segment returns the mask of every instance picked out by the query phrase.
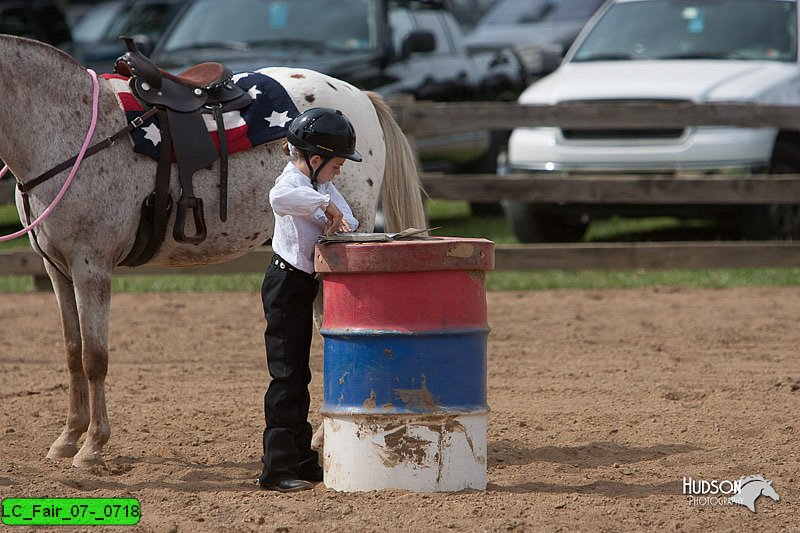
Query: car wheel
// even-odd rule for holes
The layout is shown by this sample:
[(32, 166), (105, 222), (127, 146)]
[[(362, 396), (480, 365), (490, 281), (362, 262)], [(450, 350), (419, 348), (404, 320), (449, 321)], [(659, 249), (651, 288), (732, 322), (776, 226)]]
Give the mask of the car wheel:
[(585, 233), (589, 223), (580, 215), (568, 215), (552, 214), (537, 212), (536, 205), (516, 202), (505, 202), (503, 206), (508, 220), (517, 239), (523, 243), (546, 242), (573, 242), (581, 240)]
[[(755, 239), (800, 239), (800, 204), (772, 204), (745, 207), (739, 216), (740, 232), (744, 238)], [(770, 174), (800, 174), (800, 147), (785, 140), (779, 140), (774, 149), (769, 171)]]

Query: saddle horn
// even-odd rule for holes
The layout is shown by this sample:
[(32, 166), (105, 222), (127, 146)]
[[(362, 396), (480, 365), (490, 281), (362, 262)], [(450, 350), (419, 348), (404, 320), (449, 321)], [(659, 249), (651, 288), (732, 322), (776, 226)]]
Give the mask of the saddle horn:
[(126, 48), (126, 53), (118, 58), (115, 62), (114, 68), (114, 72), (127, 77), (137, 77), (145, 81), (158, 90), (162, 83), (162, 75), (158, 66), (156, 65), (139, 50), (133, 38), (129, 36), (120, 36), (119, 39), (122, 40)]

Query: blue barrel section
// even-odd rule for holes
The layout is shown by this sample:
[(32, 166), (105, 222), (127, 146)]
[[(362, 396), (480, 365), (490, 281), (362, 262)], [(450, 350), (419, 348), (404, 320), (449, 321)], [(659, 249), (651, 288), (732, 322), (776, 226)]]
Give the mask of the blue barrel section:
[(358, 332), (348, 333), (325, 330), (324, 391), (323, 412), (370, 413), (422, 413), (438, 411), (465, 412), (487, 410), (486, 355), (488, 328), (477, 328), (471, 331), (433, 331), (418, 333), (400, 333), (383, 331)]

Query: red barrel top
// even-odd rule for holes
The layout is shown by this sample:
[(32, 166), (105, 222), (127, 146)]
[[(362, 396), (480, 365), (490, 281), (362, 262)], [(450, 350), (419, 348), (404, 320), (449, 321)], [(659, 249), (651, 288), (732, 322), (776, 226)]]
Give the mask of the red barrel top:
[(376, 272), (413, 272), (446, 270), (489, 271), (494, 269), (494, 242), (485, 239), (450, 237), (427, 237), (420, 239), (389, 242), (339, 243), (317, 244), (314, 270), (325, 273)]

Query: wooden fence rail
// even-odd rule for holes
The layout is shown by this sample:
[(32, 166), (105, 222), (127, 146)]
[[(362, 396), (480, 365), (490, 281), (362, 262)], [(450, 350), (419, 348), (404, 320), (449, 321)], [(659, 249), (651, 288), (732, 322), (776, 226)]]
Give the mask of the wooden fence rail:
[[(564, 177), (528, 175), (460, 174), (424, 173), (422, 179), (426, 192), (431, 198), (493, 202), (508, 199), (528, 202), (682, 204), (701, 203), (718, 204), (765, 203), (785, 203), (800, 202), (800, 175), (794, 175), (737, 177), (722, 175), (712, 175), (679, 177), (660, 175), (588, 175)], [(3, 179), (0, 183), (0, 205), (12, 204), (14, 196), (14, 181)]]
[(794, 175), (738, 177), (714, 175), (683, 177), (647, 175), (597, 176), (589, 175), (562, 177), (528, 175), (460, 174), (425, 173), (422, 177), (424, 189), (431, 198), (493, 202), (505, 199), (527, 202), (550, 203), (684, 204), (725, 204), (800, 203), (800, 175)]
[[(477, 129), (510, 130), (516, 127), (553, 126), (580, 128), (666, 128), (704, 125), (715, 126), (769, 127), (800, 131), (800, 107), (733, 103), (703, 104), (652, 102), (611, 102), (571, 103), (555, 105), (522, 105), (506, 102), (454, 102), (444, 103), (421, 101), (405, 98), (395, 98), (390, 101), (401, 127), (410, 136), (465, 132)], [(590, 176), (563, 178), (550, 178), (533, 175), (498, 176), (492, 175), (470, 175), (469, 180), (455, 175), (425, 174), (424, 181), (428, 194), (433, 198), (493, 201), (510, 198), (528, 201), (602, 203), (740, 203), (800, 201), (800, 178), (796, 176), (767, 177), (715, 176), (679, 179), (669, 176)], [(0, 205), (13, 201), (13, 181), (3, 179), (0, 183)]]
[(568, 103), (555, 105), (523, 105), (505, 102), (456, 102), (444, 103), (399, 99), (390, 101), (401, 127), (407, 134), (419, 136), (470, 131), (483, 129), (508, 130), (519, 127), (552, 126), (567, 128), (596, 129), (619, 128), (681, 128), (687, 126), (717, 126), (768, 127), (790, 130), (800, 130), (800, 107), (734, 103), (702, 104), (651, 102)]
[[(410, 137), (470, 131), (478, 129), (509, 130), (518, 127), (552, 126), (589, 129), (628, 128), (680, 128), (688, 126), (734, 126), (758, 128), (769, 127), (800, 132), (800, 107), (733, 103), (697, 104), (674, 102), (598, 102), (549, 105), (523, 105), (505, 102), (458, 102), (444, 103), (399, 99), (390, 101), (401, 126)], [(507, 199), (531, 202), (565, 203), (708, 204), (800, 203), (800, 175), (762, 176), (709, 175), (680, 177), (660, 175), (576, 175), (565, 177), (538, 174), (484, 175), (428, 174), (423, 175), (423, 183), (430, 198), (488, 201)]]
[[(581, 103), (554, 105), (522, 105), (500, 102), (439, 103), (392, 100), (391, 104), (404, 131), (412, 137), (484, 129), (505, 130), (528, 126), (552, 126), (586, 128), (664, 128), (706, 125), (714, 126), (769, 127), (800, 131), (800, 107), (745, 104), (696, 104), (651, 102), (631, 103)], [(531, 202), (559, 203), (706, 204), (800, 203), (800, 175), (760, 176), (705, 175), (683, 177), (648, 175), (557, 177), (533, 175), (463, 175), (423, 174), (423, 184), (432, 198), (490, 201), (509, 199)], [(646, 243), (497, 245), (496, 269), (502, 271), (551, 269), (719, 268), (800, 267), (800, 244), (789, 242), (687, 242), (683, 243)], [(262, 273), (270, 252), (269, 248), (262, 248), (228, 263), (190, 269), (168, 269), (144, 266), (134, 269), (118, 268), (114, 274), (163, 274)], [(31, 251), (0, 252), (0, 275), (32, 275), (40, 287), (45, 272), (40, 258)], [(8, 200), (13, 193), (13, 182), (4, 181), (0, 185), (0, 200)]]
[[(574, 270), (658, 269), (800, 267), (800, 243), (771, 241), (761, 242), (669, 242), (647, 243), (585, 243), (563, 244), (497, 244), (495, 271)], [(262, 274), (272, 254), (271, 248), (265, 246), (229, 262), (193, 268), (171, 268), (144, 266), (135, 268), (119, 267), (113, 271), (115, 275), (215, 274)], [(47, 289), (46, 272), (40, 257), (30, 250), (0, 251), (0, 276), (15, 275), (33, 276), (37, 289)]]

